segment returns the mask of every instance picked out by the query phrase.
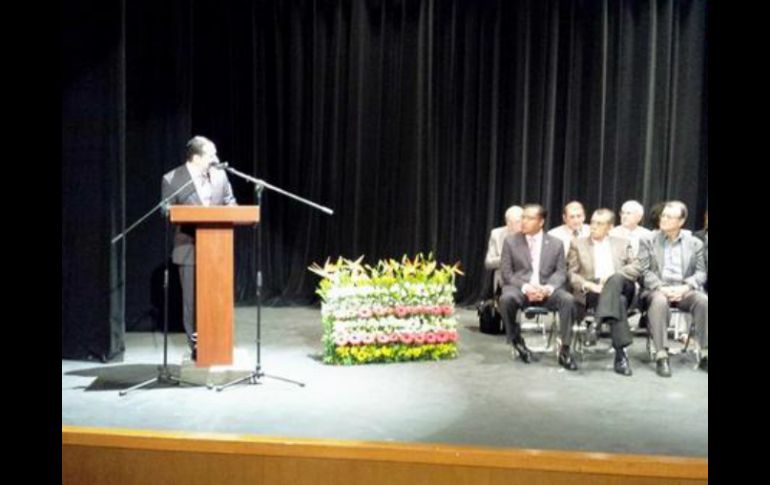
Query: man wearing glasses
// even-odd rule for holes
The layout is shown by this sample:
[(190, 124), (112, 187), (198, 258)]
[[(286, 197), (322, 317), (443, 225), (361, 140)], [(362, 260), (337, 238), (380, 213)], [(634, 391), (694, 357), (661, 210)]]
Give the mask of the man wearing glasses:
[(647, 307), (649, 331), (657, 351), (655, 358), (657, 374), (663, 377), (670, 377), (671, 373), (668, 354), (668, 334), (667, 330), (670, 313), (670, 307), (675, 306), (681, 311), (691, 313), (702, 352), (699, 368), (707, 372), (708, 368), (708, 298), (702, 289), (706, 279), (706, 270), (703, 242), (691, 235), (683, 232), (682, 227), (687, 217), (687, 209), (684, 203), (677, 201), (670, 201), (665, 204), (659, 223), (659, 229), (650, 240), (644, 241), (640, 247), (639, 258), (642, 270), (644, 290), (641, 297), (643, 305)]

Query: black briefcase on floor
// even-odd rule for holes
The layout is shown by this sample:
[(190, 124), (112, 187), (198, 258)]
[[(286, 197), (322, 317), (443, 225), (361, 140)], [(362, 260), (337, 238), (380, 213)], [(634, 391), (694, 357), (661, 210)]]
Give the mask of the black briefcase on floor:
[(477, 311), (479, 318), (479, 324), (480, 332), (487, 334), (498, 334), (502, 333), (502, 319), (497, 307), (497, 301), (494, 299), (487, 299), (479, 303), (477, 307)]

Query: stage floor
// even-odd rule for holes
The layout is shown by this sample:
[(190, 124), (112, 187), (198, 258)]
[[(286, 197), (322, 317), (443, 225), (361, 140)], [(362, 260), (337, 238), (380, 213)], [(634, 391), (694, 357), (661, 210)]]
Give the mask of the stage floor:
[[(310, 307), (262, 308), (262, 369), (264, 373), (307, 383), (304, 388), (278, 379), (263, 378), (258, 385), (240, 385), (217, 392), (203, 387), (169, 386), (141, 389), (120, 397), (118, 391), (153, 377), (163, 357), (162, 332), (127, 333), (122, 362), (104, 364), (62, 359), (62, 425), (69, 425), (265, 435), (270, 436), (379, 441), (443, 443), (486, 446), (708, 457), (708, 374), (696, 369), (692, 356), (671, 356), (672, 378), (658, 378), (645, 350), (645, 337), (637, 335), (629, 353), (634, 375), (626, 378), (612, 372), (613, 355), (597, 350), (585, 355), (578, 372), (569, 372), (559, 367), (553, 353), (541, 356), (540, 361), (529, 365), (513, 359), (503, 336), (492, 336), (479, 333), (476, 315), (472, 309), (458, 309), (460, 338), (459, 357), (448, 361), (350, 366), (330, 366), (322, 363), (320, 309)], [(253, 370), (256, 359), (256, 307), (237, 307), (235, 313), (235, 366)], [(169, 365), (177, 374), (186, 348), (184, 335), (176, 332), (169, 337)], [(529, 347), (543, 346), (545, 340), (534, 330), (525, 334)], [(609, 347), (609, 338), (599, 340), (599, 350)]]

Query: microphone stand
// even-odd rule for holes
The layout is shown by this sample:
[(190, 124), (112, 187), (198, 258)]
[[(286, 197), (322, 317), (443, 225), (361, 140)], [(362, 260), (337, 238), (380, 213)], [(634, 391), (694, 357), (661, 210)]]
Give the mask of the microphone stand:
[[(172, 375), (168, 367), (168, 307), (169, 271), (169, 258), (167, 257), (165, 263), (163, 284), (164, 288), (163, 338), (163, 361), (162, 365), (158, 367), (158, 375), (153, 378), (135, 385), (127, 389), (119, 391), (119, 396), (125, 396), (130, 392), (157, 382), (167, 384), (195, 384), (184, 381)], [(168, 247), (169, 219), (168, 214), (168, 204), (170, 200), (194, 182), (191, 178), (190, 180), (173, 193), (164, 199), (127, 229), (113, 239), (110, 243), (114, 244), (125, 236), (157, 210), (162, 209), (165, 216), (164, 227), (164, 255), (167, 251)]]
[[(254, 370), (248, 375), (216, 387), (216, 391), (220, 392), (226, 388), (246, 381), (250, 384), (259, 384), (259, 378), (266, 377), (287, 382), (304, 387), (305, 383), (278, 376), (265, 374), (262, 370), (261, 363), (261, 288), (262, 284), (261, 263), (262, 254), (261, 247), (261, 230), (262, 224), (258, 224), (257, 230), (255, 263), (257, 276), (256, 287), (257, 310), (256, 317), (256, 365)], [(229, 167), (227, 161), (218, 166), (237, 176), (254, 184), (256, 203), (261, 208), (262, 189), (267, 188), (287, 196), (318, 209), (328, 214), (333, 214), (332, 210), (309, 201), (270, 184), (262, 180), (255, 178)], [(209, 385), (209, 390), (213, 386)]]

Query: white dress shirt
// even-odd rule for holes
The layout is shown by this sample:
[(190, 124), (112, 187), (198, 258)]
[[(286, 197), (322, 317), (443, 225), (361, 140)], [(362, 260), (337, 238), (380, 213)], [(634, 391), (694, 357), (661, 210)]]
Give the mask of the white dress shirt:
[(210, 177), (208, 169), (200, 170), (195, 166), (188, 162), (186, 166), (194, 183), (199, 198), (204, 206), (210, 206), (212, 198), (212, 189)]
[(593, 248), (594, 270), (594, 276), (600, 280), (598, 281), (605, 281), (615, 273), (613, 262), (610, 242), (608, 237), (604, 237), (603, 240), (599, 241), (592, 239)]

